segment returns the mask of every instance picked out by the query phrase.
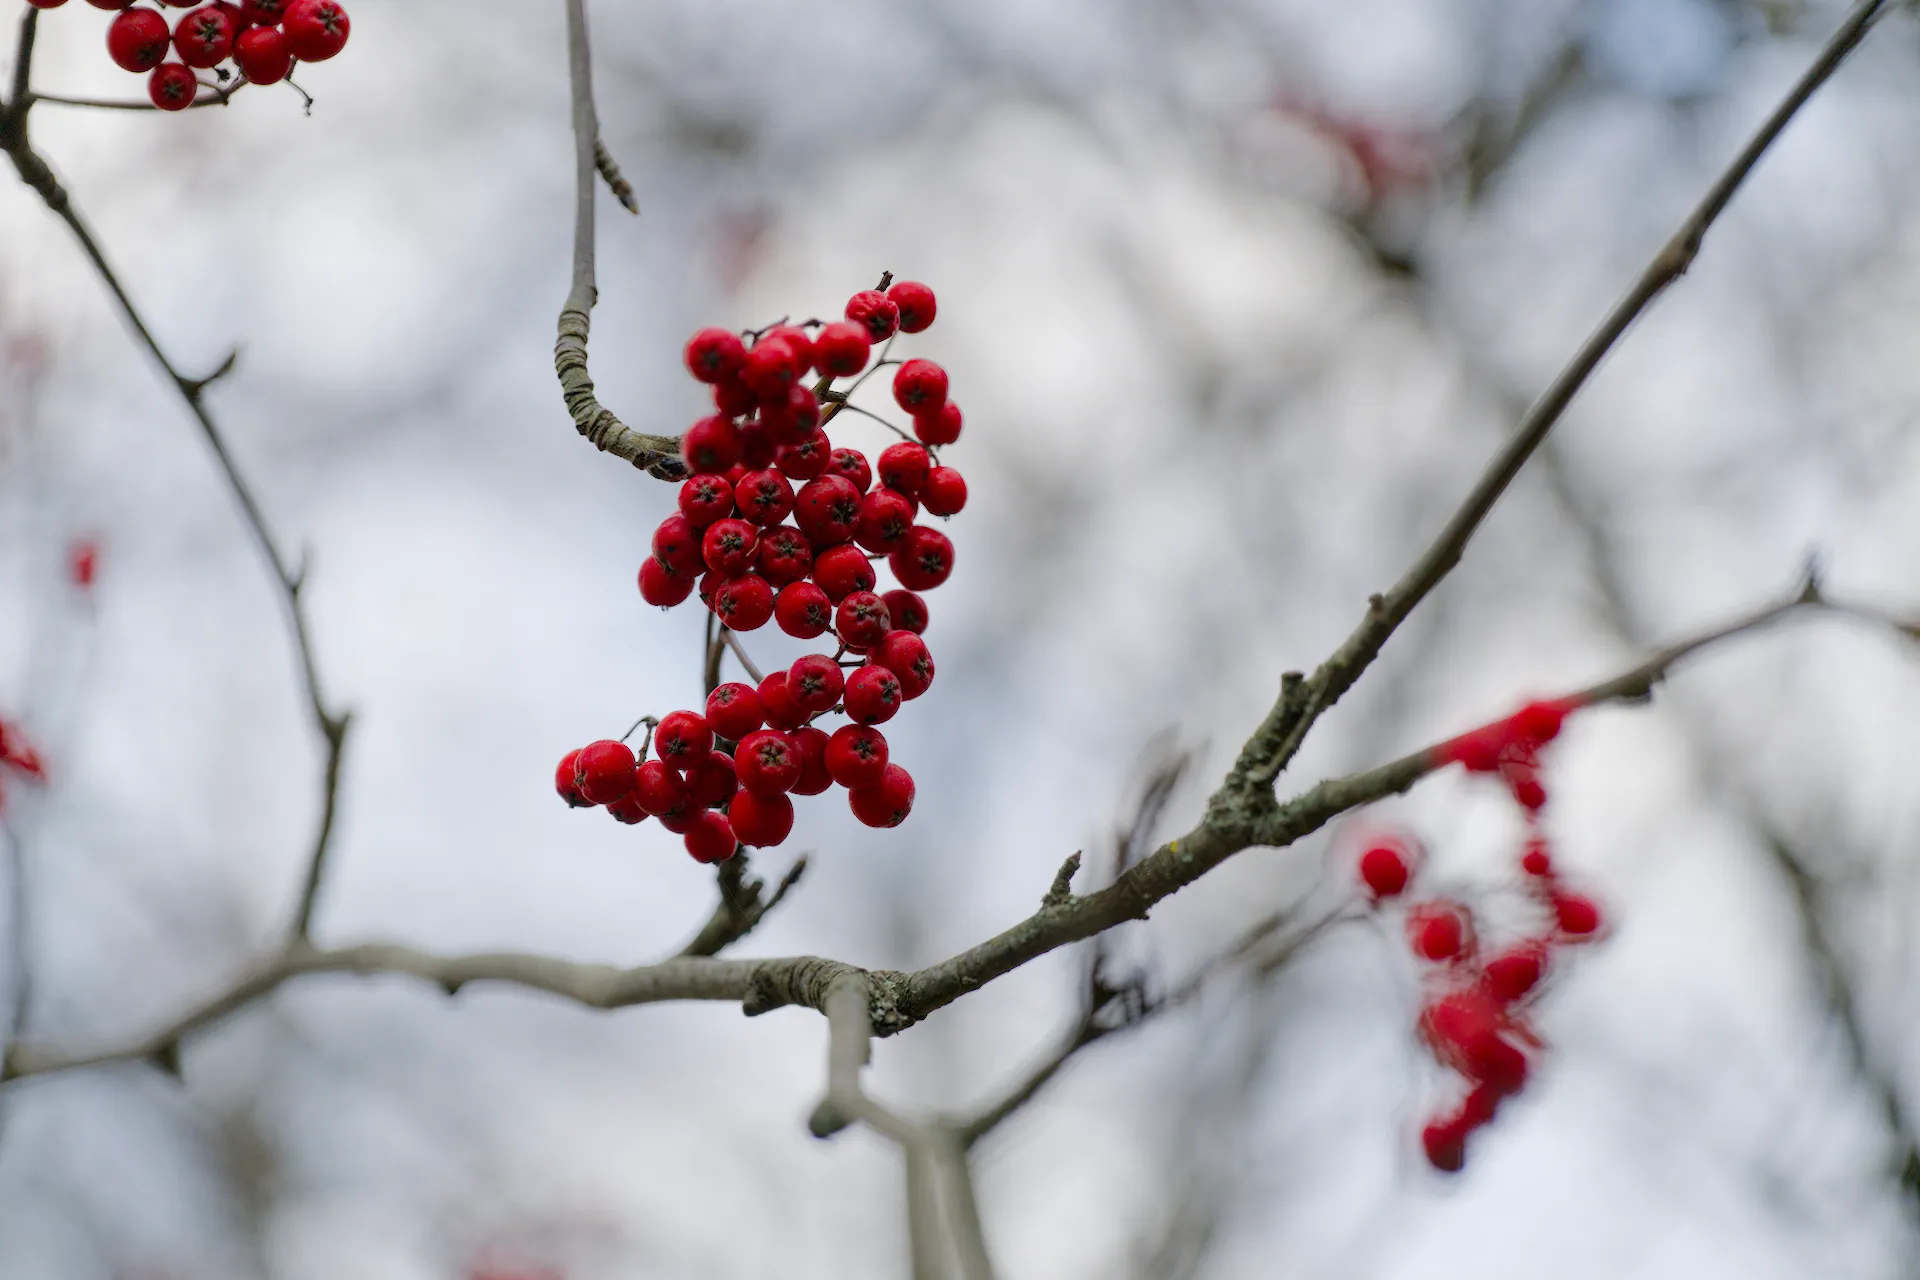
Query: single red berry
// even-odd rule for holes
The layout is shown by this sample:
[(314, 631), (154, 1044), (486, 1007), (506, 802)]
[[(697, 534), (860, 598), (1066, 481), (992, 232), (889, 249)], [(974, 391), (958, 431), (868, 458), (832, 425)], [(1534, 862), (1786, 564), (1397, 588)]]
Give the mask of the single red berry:
[(918, 498), (933, 463), (930, 455), (924, 446), (910, 442), (902, 441), (889, 446), (877, 458), (876, 470), (880, 483), (887, 488), (910, 498)]
[(809, 725), (790, 732), (802, 762), (802, 771), (791, 792), (797, 795), (817, 795), (827, 790), (833, 783), (825, 764), (825, 751), (830, 738), (824, 731)]
[(897, 305), (883, 293), (868, 290), (856, 293), (849, 299), (844, 312), (846, 319), (862, 326), (873, 343), (881, 342), (892, 336), (899, 324), (899, 310)]
[(76, 587), (87, 589), (93, 586), (97, 572), (100, 552), (100, 544), (90, 538), (79, 538), (69, 545), (67, 555), (67, 570), (69, 581)]
[(755, 392), (738, 376), (733, 376), (714, 384), (713, 398), (716, 409), (726, 416), (737, 418), (753, 413), (759, 402)]
[(963, 415), (955, 402), (948, 400), (937, 411), (915, 415), (913, 419), (914, 434), (924, 443), (930, 446), (941, 446), (953, 443), (962, 435)]
[(913, 527), (917, 507), (912, 499), (890, 488), (877, 488), (863, 498), (855, 536), (860, 546), (877, 554), (889, 554), (903, 546)]
[(188, 13), (181, 18), (174, 32), (173, 43), (183, 62), (190, 67), (209, 69), (224, 60), (231, 53), (234, 31), (231, 18), (215, 5), (205, 5)]
[(1553, 868), (1548, 846), (1543, 839), (1536, 837), (1529, 840), (1521, 860), (1522, 869), (1529, 876), (1540, 878), (1552, 877)]
[(645, 602), (659, 607), (670, 608), (684, 601), (692, 592), (696, 581), (692, 575), (678, 573), (669, 568), (655, 556), (649, 556), (641, 564), (638, 575), (639, 590)]
[(609, 804), (631, 793), (636, 783), (636, 766), (632, 751), (623, 743), (613, 740), (600, 740), (581, 748), (576, 759), (577, 786), (581, 794), (592, 804)]
[(952, 467), (938, 466), (930, 471), (919, 496), (930, 514), (945, 517), (958, 513), (965, 505), (967, 498), (967, 486), (960, 472)]
[(784, 403), (789, 390), (801, 376), (799, 355), (791, 344), (783, 340), (762, 338), (747, 354), (741, 376), (746, 385), (751, 388), (760, 403)]
[(722, 806), (732, 799), (739, 787), (734, 757), (716, 749), (709, 752), (705, 758), (688, 771), (686, 778), (689, 803), (700, 808), (714, 808)]
[(714, 810), (700, 812), (698, 819), (684, 837), (685, 848), (696, 861), (705, 864), (722, 862), (732, 857), (736, 849), (736, 837), (727, 816)]
[[(28, 6), (38, 9), (50, 9), (58, 7), (64, 4), (67, 0), (27, 0)], [(121, 8), (120, 4), (105, 5), (96, 7), (102, 7)], [(130, 4), (131, 0), (127, 0)]]
[(184, 110), (192, 105), (198, 90), (198, 83), (191, 69), (179, 63), (162, 63), (151, 72), (148, 88), (150, 100), (161, 110), (171, 111)]
[(851, 377), (861, 372), (870, 357), (871, 344), (866, 328), (849, 320), (825, 325), (814, 340), (814, 357), (820, 372), (832, 377)]
[(932, 683), (935, 673), (934, 663), (929, 650), (918, 634), (902, 629), (895, 629), (887, 632), (871, 654), (869, 662), (887, 668), (900, 680), (904, 699), (910, 700), (920, 696)]
[(849, 792), (849, 806), (855, 817), (864, 824), (876, 827), (891, 827), (899, 825), (910, 813), (915, 795), (914, 781), (906, 770), (898, 765), (889, 763), (884, 770), (882, 779), (878, 784)]
[(899, 330), (906, 333), (921, 333), (932, 324), (937, 314), (935, 295), (927, 285), (913, 281), (898, 281), (887, 292), (887, 297), (897, 305)]
[(845, 681), (843, 700), (847, 716), (858, 723), (872, 725), (885, 722), (897, 712), (902, 702), (901, 682), (891, 671), (879, 666), (864, 666), (855, 670)]
[(1504, 1004), (1511, 1004), (1522, 999), (1535, 989), (1544, 973), (1548, 957), (1546, 946), (1537, 942), (1517, 944), (1486, 962), (1484, 970), (1485, 985), (1491, 995)]
[(823, 654), (810, 654), (799, 659), (788, 669), (786, 689), (793, 702), (804, 712), (814, 714), (826, 712), (839, 703), (845, 681), (843, 672), (834, 659)]
[(283, 22), (290, 0), (241, 0), (241, 7), (243, 15), (249, 24), (260, 27), (277, 27)]
[(917, 417), (937, 414), (948, 400), (949, 378), (943, 367), (929, 360), (916, 358), (905, 361), (897, 370), (893, 380), (893, 395), (900, 408)]
[(728, 330), (713, 327), (700, 330), (687, 343), (684, 352), (685, 363), (692, 376), (703, 383), (718, 384), (733, 379), (740, 373), (747, 356), (745, 345), (737, 335)]
[(832, 625), (833, 605), (826, 592), (811, 581), (796, 581), (782, 588), (775, 605), (775, 620), (783, 632), (798, 639), (812, 639), (825, 633)]
[(710, 726), (704, 718), (692, 711), (678, 710), (662, 718), (653, 735), (653, 750), (660, 760), (684, 773), (706, 758), (713, 748), (713, 734)]
[(792, 444), (782, 448), (776, 459), (776, 467), (791, 480), (803, 483), (814, 479), (826, 473), (832, 447), (825, 432), (816, 428)]
[(1421, 1011), (1420, 1032), (1440, 1060), (1475, 1081), (1491, 1084), (1504, 1093), (1518, 1092), (1524, 1085), (1530, 1068), (1525, 1053), (1506, 1037), (1514, 1028), (1503, 1007), (1489, 993), (1467, 987), (1444, 994)]
[(792, 510), (794, 493), (786, 477), (776, 470), (759, 470), (746, 474), (735, 487), (735, 500), (742, 515), (756, 524), (765, 527), (778, 526)]
[(1404, 847), (1396, 842), (1380, 842), (1366, 849), (1359, 858), (1359, 872), (1373, 902), (1396, 896), (1404, 890), (1411, 876), (1410, 860)]
[(323, 61), (335, 56), (344, 48), (350, 34), (350, 24), (346, 11), (334, 0), (293, 0), (286, 8), (282, 24), (290, 51), (301, 61), (311, 63)]
[(278, 83), (291, 72), (293, 57), (282, 31), (271, 27), (254, 27), (240, 32), (235, 38), (233, 55), (236, 66), (249, 84), (264, 85)]
[(1463, 734), (1442, 744), (1434, 750), (1435, 757), (1442, 763), (1460, 763), (1468, 772), (1489, 773), (1499, 770), (1500, 754), (1506, 739), (1506, 722), (1498, 722)]
[(765, 676), (758, 688), (768, 725), (775, 728), (790, 730), (797, 729), (805, 723), (809, 714), (797, 704), (788, 689), (788, 672), (777, 671)]
[(784, 398), (774, 402), (760, 404), (758, 419), (770, 444), (782, 447), (791, 445), (807, 437), (818, 428), (820, 419), (819, 403), (813, 391), (803, 384), (795, 383)]
[(814, 560), (811, 576), (831, 600), (837, 603), (854, 592), (871, 591), (878, 581), (872, 564), (857, 546), (844, 544), (824, 550)]
[(734, 489), (722, 477), (714, 475), (694, 475), (682, 484), (677, 501), (680, 512), (692, 526), (703, 529), (733, 513), (735, 504)]
[(904, 589), (894, 589), (882, 594), (882, 599), (886, 604), (895, 627), (918, 634), (924, 633), (930, 619), (924, 599), (915, 592)]
[(588, 800), (580, 790), (578, 771), (578, 762), (582, 750), (574, 749), (563, 756), (556, 770), (555, 783), (557, 793), (571, 807), (591, 807), (593, 802)]
[(111, 60), (125, 71), (146, 73), (162, 63), (169, 46), (170, 35), (166, 21), (159, 13), (146, 9), (129, 9), (117, 14), (107, 30), (107, 46)]
[(838, 603), (835, 616), (835, 631), (848, 648), (863, 652), (874, 647), (893, 629), (885, 604), (878, 595), (868, 590), (852, 592)]
[(1565, 703), (1557, 701), (1536, 701), (1525, 705), (1511, 718), (1517, 735), (1529, 744), (1538, 747), (1555, 739), (1560, 732), (1569, 709)]
[(805, 378), (814, 367), (816, 360), (813, 340), (803, 327), (791, 325), (780, 325), (766, 331), (758, 341), (763, 344), (771, 342), (783, 343), (789, 348), (795, 379)]
[(678, 574), (693, 576), (699, 574), (706, 566), (702, 552), (702, 534), (688, 518), (676, 512), (664, 518), (654, 533), (651, 544), (653, 556), (667, 568)]
[(1581, 895), (1569, 894), (1556, 894), (1553, 901), (1557, 922), (1562, 933), (1572, 938), (1583, 939), (1589, 938), (1599, 930), (1602, 920), (1599, 910), (1593, 901)]
[(1430, 1164), (1439, 1172), (1456, 1173), (1464, 1168), (1465, 1147), (1470, 1127), (1456, 1118), (1429, 1123), (1422, 1131), (1423, 1150)]
[(804, 485), (796, 496), (794, 521), (818, 549), (850, 541), (860, 515), (861, 492), (842, 475), (823, 475)]
[(640, 764), (635, 773), (634, 795), (647, 811), (657, 816), (668, 816), (690, 803), (688, 782), (665, 761), (654, 759)]
[(888, 745), (879, 730), (867, 725), (848, 724), (835, 731), (827, 741), (824, 758), (825, 768), (833, 781), (851, 790), (877, 786), (883, 781), (888, 758)]
[(632, 793), (607, 806), (607, 812), (619, 822), (629, 825), (634, 825), (644, 821), (649, 815)]
[(729, 820), (736, 838), (742, 843), (756, 847), (770, 847), (779, 845), (790, 836), (794, 820), (794, 806), (786, 794), (760, 795), (745, 789), (734, 797), (729, 808)]
[(752, 632), (765, 624), (774, 616), (775, 590), (765, 579), (756, 574), (747, 573), (728, 578), (716, 587), (710, 608), (724, 625), (736, 632)]
[(739, 465), (727, 473), (730, 483), (737, 485), (747, 474), (772, 467), (780, 447), (771, 438), (763, 423), (757, 419), (751, 419), (739, 424), (742, 447)]
[(750, 792), (761, 795), (785, 794), (798, 780), (802, 770), (802, 761), (796, 746), (785, 732), (775, 729), (761, 729), (749, 734), (740, 741), (736, 762), (740, 785)]
[(695, 828), (708, 810), (692, 804), (690, 800), (685, 800), (674, 810), (656, 815), (661, 826), (670, 832), (684, 836)]
[(830, 453), (826, 473), (843, 477), (859, 492), (863, 494), (871, 487), (873, 475), (869, 462), (861, 451), (851, 448), (837, 448)]
[(1416, 907), (1409, 912), (1406, 923), (1410, 944), (1416, 953), (1429, 961), (1440, 962), (1463, 958), (1471, 949), (1470, 920), (1463, 905), (1442, 900)]
[(757, 691), (752, 685), (734, 682), (718, 685), (707, 698), (705, 717), (713, 731), (720, 737), (737, 742), (746, 734), (765, 724), (765, 713)]
[(706, 567), (729, 577), (747, 572), (754, 566), (758, 554), (759, 532), (754, 524), (740, 518), (725, 518), (708, 527), (701, 539), (701, 551)]
[(904, 546), (890, 555), (889, 564), (896, 579), (908, 590), (923, 591), (937, 587), (946, 581), (951, 572), (953, 561), (953, 549), (951, 541), (937, 530), (924, 526), (916, 526), (910, 533)]
[(702, 603), (712, 609), (714, 593), (725, 578), (709, 569), (699, 577), (697, 584), (698, 595)]
[(797, 528), (783, 525), (768, 531), (761, 537), (757, 571), (776, 587), (782, 587), (806, 577), (812, 571), (813, 555), (811, 544)]
[(681, 441), (681, 452), (690, 470), (697, 474), (723, 474), (739, 462), (744, 442), (739, 427), (727, 416), (715, 415), (700, 420), (687, 429)]

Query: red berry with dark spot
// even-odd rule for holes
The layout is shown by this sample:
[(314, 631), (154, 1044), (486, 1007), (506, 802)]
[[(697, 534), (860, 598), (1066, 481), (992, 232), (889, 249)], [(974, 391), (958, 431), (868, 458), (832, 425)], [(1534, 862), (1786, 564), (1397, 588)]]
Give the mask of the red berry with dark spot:
[(816, 428), (792, 444), (782, 448), (776, 458), (776, 467), (792, 481), (804, 483), (826, 473), (832, 447), (825, 432)]
[(723, 415), (738, 418), (753, 413), (760, 402), (753, 389), (737, 376), (733, 376), (716, 383), (713, 392), (715, 406)]
[(856, 293), (849, 299), (844, 312), (846, 319), (860, 325), (866, 332), (871, 342), (878, 343), (887, 339), (896, 331), (899, 321), (899, 311), (897, 305), (883, 293), (868, 290)]
[(765, 625), (773, 616), (775, 593), (771, 584), (757, 574), (748, 573), (728, 578), (715, 588), (711, 608), (720, 621), (734, 632), (749, 632)]
[(788, 689), (788, 672), (777, 671), (765, 676), (758, 688), (768, 725), (778, 729), (795, 730), (805, 723), (808, 713), (795, 702)]
[(664, 519), (656, 529), (651, 542), (652, 555), (667, 568), (676, 573), (689, 576), (698, 575), (706, 566), (702, 552), (702, 534), (685, 515), (671, 514)]
[(804, 640), (816, 638), (830, 629), (833, 618), (833, 604), (824, 590), (811, 581), (796, 581), (782, 588), (775, 606), (775, 619), (782, 631), (791, 636)]
[(902, 629), (895, 629), (887, 632), (871, 654), (869, 662), (891, 670), (901, 682), (903, 697), (908, 700), (918, 697), (931, 685), (935, 674), (934, 662), (924, 641), (915, 633)]
[(161, 64), (169, 46), (170, 35), (166, 21), (160, 14), (148, 9), (129, 9), (117, 15), (108, 28), (107, 45), (110, 57), (115, 64), (128, 72), (146, 72)]
[(792, 790), (795, 795), (817, 795), (827, 790), (832, 784), (832, 779), (826, 768), (824, 756), (830, 738), (824, 731), (809, 725), (790, 732), (802, 761), (802, 773)]
[(277, 27), (283, 22), (291, 0), (242, 0), (241, 7), (243, 15), (251, 25), (263, 27)]
[(656, 815), (662, 827), (675, 834), (685, 835), (698, 825), (706, 810), (685, 800), (675, 809)]
[(812, 571), (813, 555), (811, 544), (799, 530), (791, 526), (779, 526), (761, 536), (758, 563), (758, 572), (775, 586), (782, 587), (806, 577)]
[(918, 498), (933, 465), (931, 457), (923, 445), (902, 441), (889, 446), (878, 456), (876, 469), (881, 485), (911, 498)]
[(649, 812), (657, 816), (668, 816), (690, 803), (688, 784), (677, 771), (661, 760), (655, 759), (639, 764), (635, 774), (634, 794), (639, 803)]
[(816, 362), (813, 340), (804, 328), (792, 325), (780, 325), (765, 332), (760, 339), (760, 343), (780, 343), (786, 345), (790, 352), (795, 379), (806, 378)]
[(151, 72), (148, 88), (150, 99), (158, 109), (170, 111), (184, 110), (192, 105), (198, 90), (198, 83), (191, 69), (179, 63), (163, 63)]
[(796, 383), (781, 401), (761, 404), (759, 420), (765, 429), (768, 440), (778, 446), (790, 445), (806, 437), (819, 426), (820, 412), (818, 401), (813, 391), (805, 385)]
[(840, 700), (845, 680), (842, 670), (832, 658), (822, 654), (811, 654), (798, 659), (787, 671), (786, 691), (794, 703), (804, 712), (816, 714), (828, 711)]
[(556, 792), (572, 807), (591, 807), (593, 802), (587, 799), (580, 789), (580, 780), (578, 774), (578, 765), (581, 749), (574, 749), (563, 756), (556, 770), (555, 778)]
[(719, 475), (694, 475), (683, 483), (679, 492), (677, 504), (681, 513), (692, 526), (703, 529), (733, 513), (735, 505), (734, 488)]
[(904, 410), (916, 416), (937, 414), (947, 402), (949, 381), (946, 371), (933, 361), (917, 358), (905, 361), (897, 370), (893, 380), (893, 393), (897, 404)]
[(1450, 1118), (1446, 1120), (1429, 1123), (1424, 1129), (1422, 1135), (1423, 1150), (1430, 1164), (1439, 1172), (1457, 1173), (1464, 1167), (1465, 1147), (1470, 1127), (1459, 1118)]
[(1358, 866), (1360, 875), (1372, 900), (1376, 902), (1396, 896), (1404, 890), (1411, 877), (1411, 860), (1406, 849), (1396, 841), (1382, 841), (1371, 846), (1361, 853)]
[(882, 779), (878, 784), (849, 792), (849, 806), (855, 817), (864, 824), (876, 827), (895, 827), (906, 818), (911, 810), (915, 794), (914, 781), (903, 767), (890, 763), (885, 768)]
[(632, 792), (636, 782), (635, 760), (632, 751), (622, 743), (614, 740), (600, 740), (581, 748), (576, 760), (578, 791), (592, 804), (609, 804)]
[(350, 34), (350, 24), (344, 9), (334, 0), (293, 0), (286, 8), (282, 25), (290, 51), (300, 61), (311, 63), (323, 61), (335, 56), (344, 48)]
[(951, 572), (953, 561), (953, 547), (951, 541), (937, 530), (919, 525), (911, 531), (904, 546), (890, 555), (889, 564), (896, 579), (908, 590), (923, 591), (937, 587), (946, 581)]
[(785, 794), (798, 780), (802, 770), (802, 760), (795, 745), (786, 733), (776, 729), (761, 729), (751, 733), (741, 740), (735, 758), (740, 786), (758, 795)]
[(739, 427), (728, 416), (714, 415), (700, 420), (688, 428), (682, 439), (681, 452), (690, 470), (697, 474), (723, 474), (739, 462), (744, 443)]
[(739, 424), (742, 446), (739, 466), (727, 473), (730, 483), (735, 484), (752, 472), (771, 468), (778, 454), (779, 448), (762, 422), (755, 419)]
[(949, 400), (936, 411), (915, 415), (913, 419), (914, 434), (928, 446), (941, 446), (953, 443), (960, 437), (963, 425), (963, 416), (957, 404)]
[(932, 515), (944, 517), (958, 513), (965, 505), (967, 498), (967, 486), (960, 472), (952, 467), (938, 466), (930, 471), (919, 495), (927, 511)]
[(727, 816), (713, 809), (701, 813), (692, 827), (685, 833), (684, 842), (688, 852), (698, 862), (709, 864), (724, 861), (733, 856), (736, 846), (736, 838)]
[(278, 83), (291, 72), (293, 56), (281, 31), (272, 27), (256, 27), (239, 32), (234, 41), (233, 57), (237, 68), (249, 83), (263, 85)]
[(735, 682), (718, 685), (707, 698), (705, 717), (711, 729), (720, 737), (737, 742), (745, 735), (761, 727), (765, 722), (765, 714), (757, 690), (751, 685)]
[(631, 794), (607, 806), (607, 812), (619, 822), (629, 825), (634, 825), (644, 821), (649, 815), (634, 795)]
[(736, 378), (744, 366), (747, 352), (743, 341), (731, 331), (715, 327), (700, 330), (685, 344), (684, 359), (689, 372), (700, 382), (718, 384)]
[(701, 540), (701, 551), (706, 567), (729, 577), (747, 572), (755, 565), (759, 547), (759, 532), (754, 524), (740, 518), (725, 518), (708, 527)]
[(734, 797), (729, 809), (729, 819), (734, 835), (741, 843), (756, 847), (770, 847), (780, 845), (791, 834), (794, 818), (793, 802), (784, 794), (760, 795), (745, 789)]
[(231, 53), (234, 30), (230, 16), (214, 5), (206, 5), (189, 12), (180, 19), (174, 33), (173, 43), (183, 62), (190, 67), (206, 69), (215, 66)]
[(895, 628), (923, 635), (929, 622), (929, 614), (924, 599), (915, 592), (904, 589), (894, 589), (882, 594), (882, 599), (886, 603)]
[(877, 488), (863, 498), (855, 536), (860, 546), (876, 554), (889, 554), (904, 545), (913, 527), (916, 510), (912, 499), (890, 488)]
[(833, 449), (829, 457), (826, 474), (838, 475), (846, 479), (859, 492), (863, 494), (871, 487), (873, 475), (869, 462), (861, 451), (851, 448)]
[(920, 333), (932, 324), (937, 314), (936, 300), (933, 291), (927, 285), (914, 281), (899, 281), (886, 291), (888, 298), (895, 303), (898, 313), (899, 330), (906, 333)]
[(713, 734), (708, 722), (694, 712), (682, 710), (673, 712), (662, 718), (654, 733), (653, 750), (660, 760), (684, 773), (706, 758), (713, 748)]
[(692, 575), (677, 573), (669, 568), (656, 557), (650, 555), (641, 565), (638, 575), (639, 590), (645, 602), (659, 607), (670, 608), (684, 601), (694, 588), (695, 580)]
[(783, 339), (763, 339), (747, 353), (741, 377), (761, 403), (784, 403), (789, 390), (801, 376), (799, 356), (792, 345)]
[(851, 790), (877, 786), (882, 782), (888, 760), (888, 745), (880, 731), (870, 726), (850, 724), (835, 731), (828, 740), (825, 749), (824, 764), (831, 780)]
[(879, 596), (872, 592), (863, 590), (851, 593), (838, 603), (835, 616), (835, 631), (850, 649), (865, 651), (877, 645), (892, 629), (891, 622), (886, 606)]
[(901, 682), (891, 671), (879, 666), (864, 666), (855, 670), (846, 680), (842, 696), (847, 716), (858, 723), (871, 725), (885, 722), (897, 712), (902, 702)]
[(847, 320), (824, 326), (814, 341), (814, 358), (820, 373), (835, 377), (848, 377), (856, 375), (865, 367), (870, 356), (871, 344), (867, 331), (862, 325)]
[(831, 600), (837, 603), (854, 592), (871, 591), (878, 581), (872, 564), (858, 547), (847, 543), (822, 552), (814, 559), (812, 577)]
[(838, 475), (823, 475), (805, 484), (796, 496), (794, 516), (796, 523), (817, 547), (826, 547), (850, 541), (859, 517), (861, 494), (847, 479)]

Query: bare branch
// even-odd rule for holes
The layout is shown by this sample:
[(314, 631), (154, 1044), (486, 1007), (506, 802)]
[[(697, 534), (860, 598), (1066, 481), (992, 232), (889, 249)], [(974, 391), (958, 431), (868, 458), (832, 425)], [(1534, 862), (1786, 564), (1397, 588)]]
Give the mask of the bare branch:
[(555, 368), (569, 412), (580, 434), (597, 448), (634, 464), (663, 480), (677, 480), (686, 475), (677, 438), (640, 433), (628, 427), (596, 399), (587, 356), (591, 311), (598, 297), (595, 281), (595, 182), (601, 172), (599, 134), (591, 82), (591, 49), (583, 0), (566, 0), (571, 98), (576, 161), (576, 203), (572, 284), (558, 321)]
[(750, 933), (764, 917), (778, 906), (790, 889), (800, 881), (808, 866), (808, 855), (803, 853), (794, 862), (770, 896), (764, 896), (764, 881), (747, 878), (748, 856), (743, 850), (718, 865), (716, 877), (721, 897), (709, 919), (679, 953), (683, 957), (713, 956)]
[(734, 655), (747, 675), (758, 685), (765, 678), (746, 653), (732, 628), (721, 626), (721, 638)]

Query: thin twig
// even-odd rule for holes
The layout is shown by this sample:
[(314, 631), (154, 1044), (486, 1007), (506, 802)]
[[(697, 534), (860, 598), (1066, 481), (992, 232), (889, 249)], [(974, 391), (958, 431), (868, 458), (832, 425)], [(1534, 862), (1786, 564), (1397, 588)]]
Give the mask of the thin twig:
[(732, 651), (744, 670), (757, 685), (765, 678), (746, 653), (733, 629), (722, 626), (721, 631), (722, 639), (728, 648)]
[(598, 297), (595, 279), (595, 199), (601, 149), (591, 81), (591, 49), (583, 0), (566, 0), (571, 100), (576, 164), (576, 189), (572, 285), (559, 316), (554, 362), (568, 411), (581, 435), (597, 448), (627, 460), (663, 480), (678, 480), (687, 475), (677, 438), (640, 433), (628, 427), (596, 398), (587, 358), (591, 311)]
[(678, 954), (684, 958), (716, 955), (751, 932), (766, 915), (773, 911), (804, 875), (809, 864), (807, 854), (798, 855), (770, 896), (765, 894), (764, 881), (746, 876), (750, 857), (743, 851), (717, 865), (716, 872), (719, 900), (708, 920)]

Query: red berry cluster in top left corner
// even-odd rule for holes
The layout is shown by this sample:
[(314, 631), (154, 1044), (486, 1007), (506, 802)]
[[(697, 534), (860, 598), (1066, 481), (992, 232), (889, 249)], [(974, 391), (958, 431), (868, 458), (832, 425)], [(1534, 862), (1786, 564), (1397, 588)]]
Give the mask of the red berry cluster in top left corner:
[[(148, 97), (160, 110), (175, 111), (192, 106), (202, 85), (195, 70), (211, 70), (222, 84), (237, 75), (250, 84), (273, 84), (288, 77), (296, 61), (317, 62), (332, 58), (344, 48), (350, 32), (349, 16), (337, 0), (221, 0), (191, 8), (171, 24), (161, 11), (133, 4), (133, 0), (87, 0), (95, 8), (118, 11), (108, 29), (106, 43), (110, 59), (124, 70), (148, 75)], [(61, 8), (68, 0), (27, 0), (35, 9)], [(181, 7), (176, 0), (162, 0), (172, 7)]]

